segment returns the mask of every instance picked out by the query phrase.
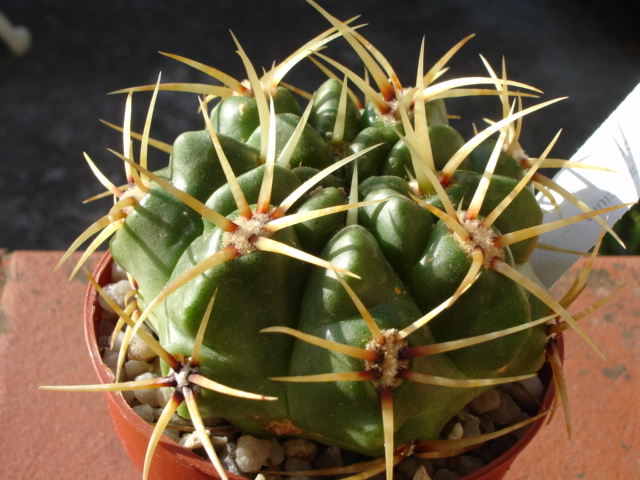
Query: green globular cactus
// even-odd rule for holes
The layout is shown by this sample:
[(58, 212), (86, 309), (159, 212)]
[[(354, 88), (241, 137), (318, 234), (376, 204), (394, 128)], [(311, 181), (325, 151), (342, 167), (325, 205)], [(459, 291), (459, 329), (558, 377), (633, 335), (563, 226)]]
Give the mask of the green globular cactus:
[[(114, 259), (134, 280), (138, 317), (127, 311), (121, 315), (134, 331), (145, 321), (158, 338), (167, 376), (177, 391), (169, 410), (179, 408), (183, 416), (221, 417), (258, 437), (299, 436), (385, 459), (390, 473), (396, 449), (420, 449), (420, 442), (436, 439), (446, 422), (471, 400), (494, 385), (535, 375), (549, 353), (550, 319), (583, 332), (572, 317), (541, 287), (529, 263), (544, 218), (533, 188), (550, 147), (538, 158), (528, 158), (517, 143), (521, 117), (552, 102), (522, 108), (522, 100), (533, 88), (498, 76), (489, 68), (489, 76), (439, 81), (448, 59), (469, 39), (460, 42), (425, 74), (420, 56), (415, 88), (403, 88), (387, 61), (361, 34), (316, 6), (334, 26), (259, 78), (238, 43), (249, 81), (241, 82), (194, 61), (172, 56), (215, 77), (223, 86), (161, 84), (125, 90), (129, 93), (149, 90), (186, 90), (202, 95), (203, 130), (182, 133), (171, 147), (151, 139), (145, 124), (139, 165), (132, 160), (130, 123), (125, 119), (124, 161), (130, 186), (125, 191), (104, 181), (119, 200), (106, 217), (95, 223), (72, 248), (104, 227), (93, 247), (113, 233), (109, 248)], [(282, 77), (296, 63), (329, 42), (345, 41), (359, 54), (378, 89), (319, 52), (313, 56), (341, 73), (321, 83), (313, 97), (283, 86)], [(444, 98), (478, 94), (497, 95), (504, 116), (467, 141), (449, 124)], [(166, 168), (152, 173), (145, 167), (149, 143), (170, 154)], [(362, 91), (367, 100), (363, 106), (352, 88)]]

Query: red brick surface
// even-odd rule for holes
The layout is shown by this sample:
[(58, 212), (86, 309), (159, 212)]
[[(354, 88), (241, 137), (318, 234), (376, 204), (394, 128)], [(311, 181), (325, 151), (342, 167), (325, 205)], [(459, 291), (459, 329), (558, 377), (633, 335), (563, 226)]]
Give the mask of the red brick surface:
[[(48, 385), (95, 383), (96, 377), (85, 347), (82, 318), (87, 278), (81, 271), (71, 283), (68, 279), (72, 262), (67, 263), (59, 272), (51, 273), (62, 254), (58, 252), (16, 252), (2, 255), (2, 273), (4, 287), (0, 294), (0, 356), (3, 367), (0, 372), (0, 478), (16, 480), (140, 479), (140, 475), (124, 452), (114, 432), (102, 393), (73, 393), (41, 391), (37, 386)], [(95, 256), (89, 267), (95, 263)]]
[[(573, 430), (571, 439), (567, 438), (563, 413), (558, 413), (550, 425), (543, 427), (538, 435), (513, 465), (505, 480), (623, 480), (640, 479), (640, 352), (638, 348), (640, 332), (640, 257), (600, 257), (589, 279), (589, 287), (569, 311), (574, 313), (582, 310), (606, 295), (623, 282), (627, 284), (611, 301), (580, 322), (606, 355), (604, 360), (597, 354), (572, 330), (565, 335), (565, 356), (564, 371), (567, 378)], [(568, 288), (578, 269), (578, 264), (554, 286), (554, 292), (563, 293)]]
[[(0, 252), (0, 356), (3, 367), (0, 372), (0, 479), (141, 479), (121, 447), (113, 430), (102, 394), (45, 392), (38, 390), (38, 385), (94, 383), (95, 378), (83, 340), (82, 311), (86, 282), (82, 272), (71, 282), (67, 281), (72, 261), (57, 273), (52, 272), (61, 252)], [(596, 301), (622, 281), (628, 285), (615, 299), (582, 321), (605, 353), (606, 359), (602, 360), (573, 332), (567, 333), (565, 371), (568, 378), (574, 436), (567, 440), (562, 413), (558, 413), (551, 424), (545, 427), (508, 473), (507, 480), (638, 479), (640, 455), (637, 439), (640, 434), (639, 400), (640, 356), (637, 347), (640, 325), (640, 287), (637, 280), (640, 274), (640, 257), (604, 257), (597, 261), (589, 289), (569, 311), (577, 312)], [(556, 287), (563, 292), (571, 278), (566, 275)]]

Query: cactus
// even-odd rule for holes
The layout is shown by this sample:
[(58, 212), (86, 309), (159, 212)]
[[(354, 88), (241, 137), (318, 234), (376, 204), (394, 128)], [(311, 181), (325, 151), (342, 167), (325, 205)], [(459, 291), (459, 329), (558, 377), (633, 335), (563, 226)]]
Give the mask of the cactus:
[[(86, 159), (118, 202), (71, 246), (69, 254), (96, 233), (88, 253), (110, 237), (110, 254), (128, 272), (136, 289), (125, 312), (114, 306), (130, 333), (144, 334), (161, 356), (166, 377), (162, 384), (176, 388), (158, 427), (177, 409), (200, 429), (201, 417), (223, 417), (244, 431), (260, 437), (297, 436), (384, 459), (389, 477), (399, 451), (418, 453), (437, 437), (446, 422), (473, 398), (496, 385), (533, 376), (553, 351), (553, 336), (569, 326), (591, 341), (572, 315), (540, 285), (528, 261), (540, 233), (573, 220), (545, 227), (534, 187), (550, 183), (538, 172), (556, 139), (536, 158), (528, 158), (517, 141), (523, 117), (557, 100), (523, 107), (523, 101), (540, 93), (533, 88), (497, 75), (487, 63), (488, 76), (440, 81), (449, 60), (470, 38), (462, 40), (425, 73), (420, 50), (415, 87), (404, 89), (388, 61), (349, 22), (342, 22), (309, 1), (333, 26), (260, 77), (234, 37), (248, 76), (243, 82), (212, 68), (176, 55), (170, 56), (214, 77), (221, 85), (159, 84), (127, 89), (123, 153), (113, 152), (124, 162), (128, 185), (119, 188), (101, 175), (87, 154)], [(204, 130), (182, 133), (171, 146), (149, 137), (154, 101), (160, 90), (179, 90), (199, 94)], [(492, 95), (499, 100), (504, 116), (467, 141), (450, 125), (444, 99), (469, 95)], [(309, 55), (329, 76), (312, 96), (283, 83), (284, 74)], [(359, 55), (376, 87), (320, 52), (322, 46), (345, 41)], [(142, 134), (131, 131), (132, 95), (141, 91), (153, 91), (148, 117)], [(153, 172), (146, 167), (149, 145), (170, 156), (166, 168)], [(133, 161), (132, 139), (141, 140), (139, 162)], [(605, 211), (587, 212), (575, 220), (593, 217)], [(145, 322), (158, 340), (139, 328)]]
[(620, 244), (612, 234), (606, 234), (603, 239), (602, 246), (600, 253), (606, 255), (636, 255), (640, 254), (640, 204), (635, 203), (620, 219), (613, 227), (613, 231), (624, 241), (626, 248)]

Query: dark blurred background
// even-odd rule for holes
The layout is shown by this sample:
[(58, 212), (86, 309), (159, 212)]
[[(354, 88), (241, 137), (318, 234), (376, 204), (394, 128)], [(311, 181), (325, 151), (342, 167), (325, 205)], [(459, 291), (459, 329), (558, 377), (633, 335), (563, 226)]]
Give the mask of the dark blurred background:
[[(53, 0), (0, 0), (0, 10), (14, 24), (29, 27), (33, 44), (27, 55), (17, 59), (0, 41), (0, 249), (65, 249), (79, 233), (108, 209), (109, 199), (84, 205), (82, 201), (102, 190), (82, 158), (85, 150), (109, 177), (122, 182), (120, 163), (105, 148), (121, 149), (121, 136), (100, 123), (99, 119), (121, 123), (125, 97), (106, 95), (116, 89), (155, 82), (160, 71), (164, 82), (207, 82), (207, 76), (157, 53), (163, 51), (183, 55), (243, 78), (243, 68), (228, 30), (233, 30), (256, 67), (266, 67), (285, 58), (291, 51), (328, 27), (327, 22), (303, 0), (270, 1), (160, 0), (93, 0), (84, 2)], [(527, 152), (536, 157), (560, 128), (565, 130), (552, 155), (568, 159), (640, 81), (639, 0), (569, 0), (429, 1), (407, 0), (319, 0), (320, 4), (342, 20), (362, 13), (361, 21), (370, 24), (360, 31), (391, 60), (404, 84), (413, 85), (421, 38), (426, 37), (426, 65), (430, 65), (453, 45), (472, 32), (477, 35), (450, 63), (452, 76), (486, 74), (478, 55), (482, 53), (498, 71), (504, 54), (510, 78), (523, 81), (544, 90), (544, 100), (569, 95), (568, 99), (526, 119), (522, 142)], [(177, 93), (160, 93), (151, 136), (170, 143), (180, 131), (203, 128), (194, 96)], [(450, 102), (450, 112), (464, 117), (452, 124), (468, 136), (473, 122), (481, 124), (483, 116), (499, 117), (500, 110), (495, 96), (469, 102)], [(308, 60), (295, 68), (287, 81), (306, 89), (314, 89), (324, 77)], [(350, 49), (338, 40), (328, 53), (361, 72)], [(135, 129), (141, 131), (150, 95), (134, 95)]]

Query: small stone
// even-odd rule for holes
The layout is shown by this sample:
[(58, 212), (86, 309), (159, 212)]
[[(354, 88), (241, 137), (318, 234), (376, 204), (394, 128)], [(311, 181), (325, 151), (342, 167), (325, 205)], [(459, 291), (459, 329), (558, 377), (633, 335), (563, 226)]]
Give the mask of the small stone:
[(132, 379), (144, 373), (152, 372), (152, 365), (146, 362), (139, 360), (130, 360), (125, 362), (124, 366), (127, 376), (127, 378)]
[(125, 390), (120, 392), (120, 393), (124, 399), (127, 403), (127, 404), (132, 405), (136, 400), (134, 392), (129, 390)]
[(308, 460), (304, 460), (296, 457), (289, 457), (285, 462), (284, 467), (285, 471), (292, 472), (305, 471), (310, 470), (313, 468), (311, 464)]
[(174, 389), (170, 387), (161, 387), (163, 388), (156, 389), (157, 401), (160, 407), (165, 407), (173, 395)]
[(492, 419), (490, 414), (485, 414), (480, 417), (480, 428), (482, 433), (491, 433), (495, 432), (495, 425)]
[(278, 477), (277, 475), (270, 474), (258, 473), (255, 478), (255, 480), (277, 480), (282, 477)]
[(456, 423), (452, 425), (450, 429), (448, 431), (445, 437), (448, 440), (457, 440), (463, 438), (463, 427), (461, 423), (457, 422)]
[(340, 448), (334, 446), (330, 446), (323, 452), (317, 456), (313, 462), (313, 466), (317, 469), (333, 468), (340, 467), (344, 466), (344, 462), (342, 457), (342, 453)]
[(513, 398), (526, 408), (535, 408), (539, 406), (543, 399), (544, 387), (541, 380), (538, 376), (535, 376), (515, 383), (512, 392)]
[(151, 363), (153, 367), (153, 373), (155, 373), (160, 376), (164, 375), (162, 371), (160, 359), (159, 357), (155, 357), (151, 362)]
[(127, 353), (128, 358), (132, 360), (138, 360), (148, 362), (154, 359), (157, 355), (150, 346), (146, 343), (137, 335), (131, 339)]
[[(284, 463), (284, 467), (285, 471), (290, 472), (303, 472), (308, 470), (312, 470), (313, 468), (308, 460), (303, 460), (300, 458), (292, 457), (287, 459)], [(288, 478), (291, 480), (310, 480), (306, 475), (293, 475)]]
[(109, 367), (114, 375), (116, 371), (117, 367), (118, 359), (118, 353), (114, 351), (108, 351), (103, 354), (102, 359), (103, 363), (108, 367)]
[(237, 447), (233, 442), (228, 442), (222, 450), (219, 455), (219, 459), (225, 470), (238, 475), (243, 475), (243, 472), (239, 468), (235, 460), (234, 459)]
[[(115, 341), (114, 341), (112, 350), (116, 352), (118, 352), (121, 350), (124, 337), (124, 333), (123, 331), (119, 331), (116, 335)], [(108, 343), (109, 346), (111, 343), (111, 336), (109, 336)]]
[(219, 452), (223, 450), (229, 442), (227, 437), (221, 437), (215, 436), (211, 438), (211, 441), (216, 452)]
[(404, 478), (409, 479), (418, 480), (418, 475), (423, 473), (419, 473), (421, 469), (424, 469), (424, 473), (428, 474), (427, 479), (433, 474), (433, 467), (428, 460), (422, 459), (415, 457), (410, 457), (405, 459), (397, 465), (396, 469)]
[(280, 443), (275, 439), (271, 439), (271, 451), (269, 457), (269, 461), (274, 465), (279, 465), (283, 462), (285, 457), (283, 449)]
[(520, 408), (511, 397), (502, 391), (498, 391), (500, 398), (500, 407), (490, 412), (491, 417), (495, 424), (503, 426), (513, 424), (520, 416), (521, 412)]
[(282, 446), (285, 456), (289, 458), (295, 457), (312, 462), (318, 452), (318, 447), (316, 443), (312, 441), (304, 439), (290, 439), (283, 442)]
[(121, 280), (128, 280), (127, 272), (115, 262), (112, 263), (111, 272), (111, 281), (113, 282), (117, 282)]
[(111, 336), (109, 335), (99, 335), (97, 339), (97, 344), (99, 348), (104, 349), (110, 350)]
[(185, 448), (189, 450), (192, 450), (203, 447), (203, 443), (202, 438), (198, 432), (189, 432), (184, 435), (180, 438), (178, 443)]
[[(124, 309), (124, 300), (126, 295), (132, 288), (128, 280), (124, 279), (104, 286), (103, 289), (104, 293), (115, 303), (122, 309)], [(100, 295), (99, 300), (100, 305), (107, 311), (114, 312), (114, 311), (104, 298)]]
[(145, 421), (148, 423), (152, 423), (155, 421), (154, 414), (154, 409), (150, 405), (144, 404), (140, 404), (132, 407), (133, 411)]
[(253, 473), (258, 472), (267, 461), (271, 450), (271, 441), (259, 439), (250, 435), (243, 435), (238, 440), (235, 455), (236, 463), (241, 471), (248, 473)]
[(440, 469), (433, 475), (432, 480), (458, 480), (460, 477), (457, 473), (445, 468), (441, 468), (443, 469)]
[(430, 462), (434, 467), (446, 467), (448, 463), (448, 459), (446, 458), (434, 458), (436, 459), (431, 459)]
[(469, 455), (460, 455), (458, 461), (458, 466), (457, 473), (463, 477), (470, 474), (483, 467), (485, 464), (482, 459), (475, 456)]
[[(143, 389), (139, 390), (135, 390), (134, 394), (137, 400), (141, 403), (147, 404), (153, 407), (158, 407), (159, 405), (157, 400), (157, 396), (156, 389)], [(154, 374), (150, 373), (145, 373), (136, 377), (135, 380), (138, 381), (158, 378), (158, 376)]]
[(173, 414), (169, 421), (169, 425), (173, 426), (188, 427), (192, 427), (192, 425), (190, 421), (180, 416), (181, 415)]
[(180, 432), (176, 430), (167, 428), (163, 431), (163, 435), (175, 442), (178, 443), (180, 438)]
[(470, 419), (474, 417), (474, 415), (470, 413), (468, 405), (467, 405), (455, 416), (456, 420), (457, 420), (463, 423)]
[(419, 467), (412, 478), (412, 480), (431, 480), (431, 476), (428, 471), (425, 465), (424, 464), (419, 466)]
[(470, 416), (463, 424), (463, 438), (475, 437), (481, 435), (480, 423), (481, 423), (480, 419), (474, 416)]
[(468, 405), (470, 409), (473, 413), (477, 415), (481, 415), (490, 411), (494, 410), (500, 406), (500, 396), (498, 390), (494, 389), (486, 392), (470, 402)]

